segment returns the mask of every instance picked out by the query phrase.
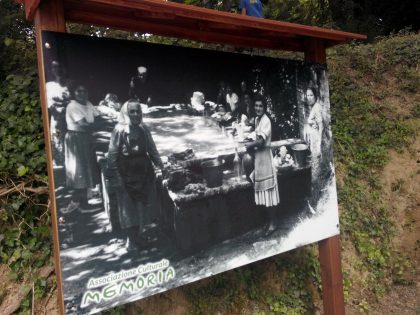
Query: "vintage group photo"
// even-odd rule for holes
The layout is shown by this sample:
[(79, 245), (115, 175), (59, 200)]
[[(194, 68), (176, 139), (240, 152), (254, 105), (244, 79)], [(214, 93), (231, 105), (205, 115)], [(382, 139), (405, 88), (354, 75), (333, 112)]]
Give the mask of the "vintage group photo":
[(339, 234), (337, 199), (333, 158), (327, 71), (325, 66), (296, 61), (241, 54), (49, 32), (43, 32), (43, 56), (45, 64), (46, 90), (54, 178), (61, 272), (66, 314), (90, 314), (174, 288), (308, 244)]

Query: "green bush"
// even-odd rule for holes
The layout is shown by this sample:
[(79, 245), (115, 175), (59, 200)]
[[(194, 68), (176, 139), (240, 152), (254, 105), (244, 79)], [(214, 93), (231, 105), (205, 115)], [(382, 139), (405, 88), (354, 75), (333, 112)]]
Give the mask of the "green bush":
[(3, 122), (0, 127), (0, 136), (2, 139), (0, 146), (0, 168), (2, 177), (18, 178), (32, 175), (45, 176), (46, 162), (44, 148), (44, 143), (40, 101), (39, 102), (37, 72), (32, 70), (24, 75), (9, 75), (1, 85), (0, 94), (0, 120)]

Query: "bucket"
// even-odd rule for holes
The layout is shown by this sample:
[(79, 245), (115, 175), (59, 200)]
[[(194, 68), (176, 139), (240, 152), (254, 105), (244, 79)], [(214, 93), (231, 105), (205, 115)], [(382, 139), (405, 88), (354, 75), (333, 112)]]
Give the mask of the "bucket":
[(200, 163), (203, 171), (203, 176), (206, 181), (208, 187), (215, 187), (220, 186), (222, 185), (224, 160), (213, 159), (211, 160)]
[(297, 166), (297, 167), (302, 168), (306, 166), (307, 162), (307, 158), (309, 153), (308, 146), (308, 145), (302, 143), (300, 144), (296, 144), (291, 146), (291, 148), (293, 152), (295, 162)]

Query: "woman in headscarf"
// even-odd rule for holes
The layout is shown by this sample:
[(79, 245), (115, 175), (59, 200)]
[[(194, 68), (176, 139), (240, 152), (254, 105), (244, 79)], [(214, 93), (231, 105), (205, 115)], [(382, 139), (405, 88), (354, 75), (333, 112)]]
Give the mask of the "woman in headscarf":
[(280, 201), (278, 188), (277, 177), (273, 162), (273, 157), (271, 149), (271, 137), (272, 133), (271, 122), (266, 113), (267, 106), (264, 99), (257, 95), (254, 100), (254, 104), (256, 117), (255, 122), (255, 141), (250, 142), (245, 144), (248, 151), (254, 151), (254, 170), (250, 177), (254, 184), (255, 199), (255, 203), (266, 207), (270, 221), (267, 227), (266, 234), (271, 234), (275, 229), (274, 221), (275, 222), (276, 215), (274, 206), (278, 205)]
[(114, 180), (116, 181), (117, 193), (118, 215), (121, 228), (126, 232), (127, 241), (126, 246), (129, 251), (135, 249), (140, 240), (140, 234), (144, 233), (145, 223), (145, 210), (150, 202), (150, 189), (154, 184), (154, 171), (152, 163), (163, 170), (163, 165), (150, 132), (143, 123), (141, 106), (138, 100), (132, 99), (124, 104), (121, 110), (121, 118), (112, 133), (108, 154), (108, 169), (114, 173)]

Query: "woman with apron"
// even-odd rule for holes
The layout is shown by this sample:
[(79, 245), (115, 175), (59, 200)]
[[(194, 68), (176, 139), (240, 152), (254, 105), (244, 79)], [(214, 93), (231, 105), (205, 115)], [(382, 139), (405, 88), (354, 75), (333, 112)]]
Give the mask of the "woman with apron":
[(271, 146), (271, 136), (272, 132), (270, 120), (266, 114), (266, 104), (262, 97), (256, 97), (254, 101), (256, 118), (255, 121), (255, 141), (246, 144), (247, 151), (254, 151), (254, 171), (252, 172), (250, 177), (254, 184), (255, 202), (258, 205), (266, 207), (268, 212), (269, 222), (266, 233), (267, 235), (272, 233), (276, 229), (274, 224), (276, 215), (274, 206), (278, 205), (280, 202), (277, 179), (277, 175), (274, 167)]
[(118, 215), (121, 229), (126, 232), (127, 240), (126, 246), (128, 251), (136, 249), (136, 244), (140, 241), (139, 236), (144, 232), (145, 222), (145, 211), (150, 202), (151, 189), (154, 183), (154, 172), (152, 164), (162, 169), (163, 165), (150, 132), (146, 126), (142, 123), (142, 113), (140, 103), (136, 100), (129, 100), (123, 107), (121, 111), (122, 118), (115, 128), (112, 133), (108, 154), (108, 167), (114, 174), (117, 190)]

